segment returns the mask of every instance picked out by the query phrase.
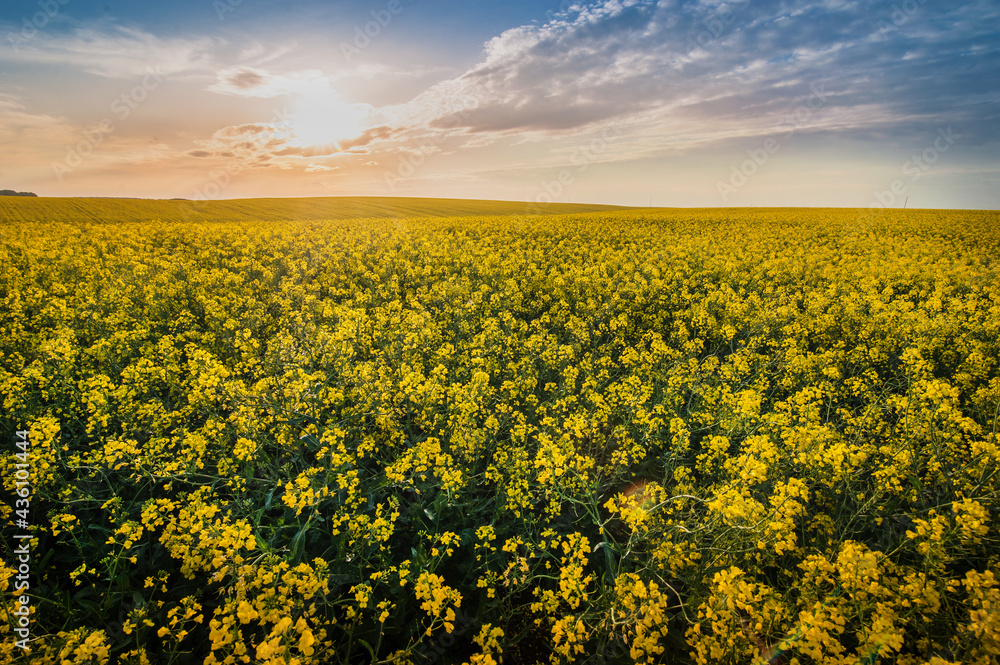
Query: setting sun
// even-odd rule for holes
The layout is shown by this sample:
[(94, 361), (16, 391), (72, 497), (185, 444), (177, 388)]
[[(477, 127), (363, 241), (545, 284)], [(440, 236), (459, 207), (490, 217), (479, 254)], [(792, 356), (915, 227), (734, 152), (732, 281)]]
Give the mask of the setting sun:
[(290, 124), (292, 135), (291, 143), (299, 147), (337, 145), (342, 141), (356, 136), (361, 133), (364, 113), (358, 106), (343, 102), (336, 93), (331, 91), (305, 94), (295, 105)]

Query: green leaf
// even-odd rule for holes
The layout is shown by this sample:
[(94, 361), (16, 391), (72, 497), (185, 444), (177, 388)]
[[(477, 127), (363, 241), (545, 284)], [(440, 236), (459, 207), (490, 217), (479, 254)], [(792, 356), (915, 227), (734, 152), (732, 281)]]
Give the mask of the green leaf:
[(290, 558), (293, 563), (297, 563), (301, 562), (304, 555), (306, 536), (309, 530), (310, 524), (308, 520), (305, 525), (299, 530), (293, 538), (290, 549), (291, 549), (291, 553)]
[(357, 641), (363, 646), (364, 646), (371, 656), (373, 663), (376, 659), (376, 656), (374, 650), (368, 642), (362, 639), (358, 638)]

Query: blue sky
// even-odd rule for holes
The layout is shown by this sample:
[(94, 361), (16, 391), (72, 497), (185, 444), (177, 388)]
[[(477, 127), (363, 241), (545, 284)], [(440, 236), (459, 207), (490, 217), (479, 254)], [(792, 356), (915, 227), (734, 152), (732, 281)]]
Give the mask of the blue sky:
[(381, 0), (366, 2), (207, 0), (160, 3), (116, 0), (11, 0), (0, 9), (0, 188), (36, 191), (41, 195), (224, 198), (255, 196), (364, 195), (442, 196), (667, 206), (744, 206), (789, 205), (1000, 208), (1000, 2), (933, 3), (926, 0), (695, 1), (619, 0), (592, 3)]

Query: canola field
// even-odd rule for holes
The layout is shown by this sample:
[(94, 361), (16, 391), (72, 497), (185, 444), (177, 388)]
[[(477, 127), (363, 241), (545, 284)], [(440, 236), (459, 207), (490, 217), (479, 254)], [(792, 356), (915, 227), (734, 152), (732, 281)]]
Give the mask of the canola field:
[(539, 215), (491, 214), (488, 205), (447, 217), (379, 215), (255, 219), (249, 201), (229, 220), (224, 206), (180, 219), (137, 204), (121, 219), (43, 200), (0, 209), (0, 470), (4, 485), (0, 623), (0, 661), (22, 663), (514, 664), (527, 663), (898, 663), (902, 665), (994, 664), (1000, 657), (1000, 214), (975, 211), (870, 211), (807, 209), (629, 210)]

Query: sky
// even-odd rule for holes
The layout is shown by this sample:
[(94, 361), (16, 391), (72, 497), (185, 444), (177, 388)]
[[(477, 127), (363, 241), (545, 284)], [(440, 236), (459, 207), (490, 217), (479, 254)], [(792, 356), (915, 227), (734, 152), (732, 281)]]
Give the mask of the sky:
[(599, 203), (640, 206), (818, 206), (1000, 209), (1000, 1), (853, 0), (615, 0), (598, 2), (413, 0), (326, 2), (318, 0), (178, 0), (164, 4), (131, 0), (4, 0), (0, 13), (0, 187), (45, 195), (210, 199), (285, 196), (412, 196)]

